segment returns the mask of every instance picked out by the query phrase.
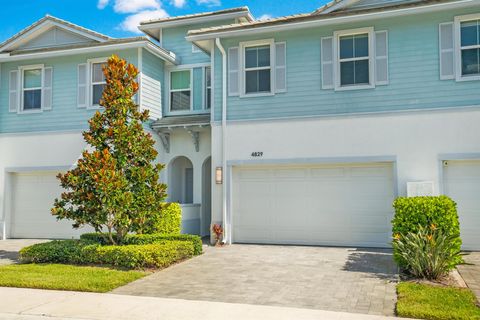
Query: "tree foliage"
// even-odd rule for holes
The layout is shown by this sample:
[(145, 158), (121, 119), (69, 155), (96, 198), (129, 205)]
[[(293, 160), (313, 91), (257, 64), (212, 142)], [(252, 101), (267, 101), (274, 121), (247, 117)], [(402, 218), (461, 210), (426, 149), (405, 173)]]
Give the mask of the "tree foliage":
[(96, 231), (107, 230), (111, 244), (121, 243), (125, 235), (129, 232), (140, 230), (149, 217), (161, 211), (166, 197), (166, 185), (159, 183), (159, 174), (164, 166), (160, 164), (154, 164), (157, 154), (151, 134), (144, 132), (143, 123), (149, 119), (148, 110), (141, 111), (132, 98), (138, 92), (138, 85), (135, 80), (139, 71), (132, 65), (114, 55), (110, 58), (103, 70), (106, 80), (106, 84), (100, 104), (104, 108), (97, 112), (89, 121), (89, 130), (82, 134), (89, 147), (84, 151), (75, 168), (64, 174), (58, 174), (61, 185), (66, 191), (61, 194), (61, 199), (56, 199), (51, 213), (59, 219), (70, 219), (74, 221), (73, 227), (78, 228), (85, 225), (91, 225)]

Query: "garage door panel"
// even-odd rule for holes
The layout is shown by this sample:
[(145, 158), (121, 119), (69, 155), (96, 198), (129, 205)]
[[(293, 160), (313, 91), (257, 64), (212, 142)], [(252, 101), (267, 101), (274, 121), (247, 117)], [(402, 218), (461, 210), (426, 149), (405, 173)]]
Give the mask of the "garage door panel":
[[(389, 246), (390, 224), (393, 214), (391, 205), (393, 200), (393, 176), (391, 164), (363, 164), (350, 166), (346, 165), (290, 166), (267, 167), (263, 170), (247, 167), (234, 169), (233, 202), (233, 237), (236, 242), (284, 243), (293, 244)], [(260, 190), (253, 190), (250, 185), (252, 180), (264, 182)], [(263, 228), (253, 228), (254, 225), (263, 225)], [(247, 195), (245, 188), (249, 190)]]
[(448, 161), (448, 166), (443, 166), (444, 178), (444, 188), (445, 194), (453, 199), (457, 204), (457, 208), (459, 216), (460, 228), (461, 236), (463, 244), (462, 248), (469, 250), (480, 250), (480, 161), (473, 160), (467, 161)]

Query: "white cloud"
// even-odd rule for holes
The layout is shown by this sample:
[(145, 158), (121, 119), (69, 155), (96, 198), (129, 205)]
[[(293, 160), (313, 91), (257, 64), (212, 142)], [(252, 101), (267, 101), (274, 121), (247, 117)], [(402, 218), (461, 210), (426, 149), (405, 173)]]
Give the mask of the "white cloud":
[(160, 9), (161, 5), (159, 1), (157, 0), (115, 0), (114, 11), (118, 13), (134, 13), (139, 12), (146, 9), (156, 9), (156, 10)]
[(221, 4), (221, 0), (196, 0), (197, 4), (200, 5), (205, 5), (209, 7), (220, 6)]
[(171, 2), (175, 7), (180, 8), (184, 7), (186, 3), (186, 0), (172, 0)]
[(133, 32), (138, 34), (142, 33), (138, 28), (140, 22), (149, 20), (154, 19), (164, 18), (169, 16), (167, 12), (161, 8), (156, 10), (148, 10), (139, 12), (135, 14), (129, 16), (119, 25), (122, 30)]
[(264, 20), (267, 20), (272, 19), (272, 16), (269, 14), (264, 14), (258, 18), (256, 19), (258, 20), (262, 20), (260, 21)]
[(110, 0), (99, 0), (97, 4), (97, 8), (101, 10), (105, 8), (108, 5), (109, 1)]

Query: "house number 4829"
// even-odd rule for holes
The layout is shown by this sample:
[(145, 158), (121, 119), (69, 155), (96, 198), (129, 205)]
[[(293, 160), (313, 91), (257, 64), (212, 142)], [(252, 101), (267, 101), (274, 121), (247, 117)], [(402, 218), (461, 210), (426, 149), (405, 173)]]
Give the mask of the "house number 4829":
[(251, 155), (253, 157), (261, 157), (263, 156), (263, 152), (252, 152)]

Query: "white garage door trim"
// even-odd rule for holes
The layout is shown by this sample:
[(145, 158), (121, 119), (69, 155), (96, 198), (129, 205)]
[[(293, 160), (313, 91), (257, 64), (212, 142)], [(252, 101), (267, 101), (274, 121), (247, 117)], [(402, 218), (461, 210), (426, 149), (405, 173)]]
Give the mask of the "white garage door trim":
[(392, 200), (398, 196), (398, 183), (396, 157), (394, 156), (381, 156), (377, 157), (361, 157), (339, 158), (313, 158), (291, 159), (259, 160), (251, 160), (229, 161), (227, 163), (227, 171), (226, 176), (228, 197), (227, 198), (227, 221), (226, 226), (229, 232), (227, 234), (229, 243), (231, 243), (233, 239), (233, 223), (235, 215), (233, 211), (233, 171), (235, 168), (247, 166), (255, 166), (259, 165), (264, 166), (291, 165), (295, 166), (300, 165), (306, 166), (311, 165), (333, 165), (346, 166), (354, 164), (368, 165), (372, 165), (381, 163), (390, 166), (391, 170), (392, 196)]
[[(456, 154), (454, 155), (442, 155), (439, 157), (440, 161), (440, 165), (441, 193), (451, 197), (457, 204), (458, 213), (460, 221), (461, 235), (467, 233), (463, 238), (462, 236), (463, 243), (462, 248), (465, 250), (480, 250), (480, 236), (474, 237), (479, 232), (476, 228), (471, 226), (472, 217), (466, 217), (464, 212), (462, 217), (462, 199), (455, 195), (455, 193), (460, 191), (451, 188), (462, 188), (457, 185), (463, 180), (452, 180), (452, 177), (449, 177), (447, 172), (449, 168), (465, 165), (470, 166), (476, 166), (480, 167), (480, 154)], [(457, 186), (451, 185), (449, 189), (449, 183), (456, 183)], [(447, 162), (448, 166), (445, 166), (445, 162)], [(457, 174), (461, 174), (461, 172), (457, 172)], [(467, 220), (467, 223), (463, 222)]]

